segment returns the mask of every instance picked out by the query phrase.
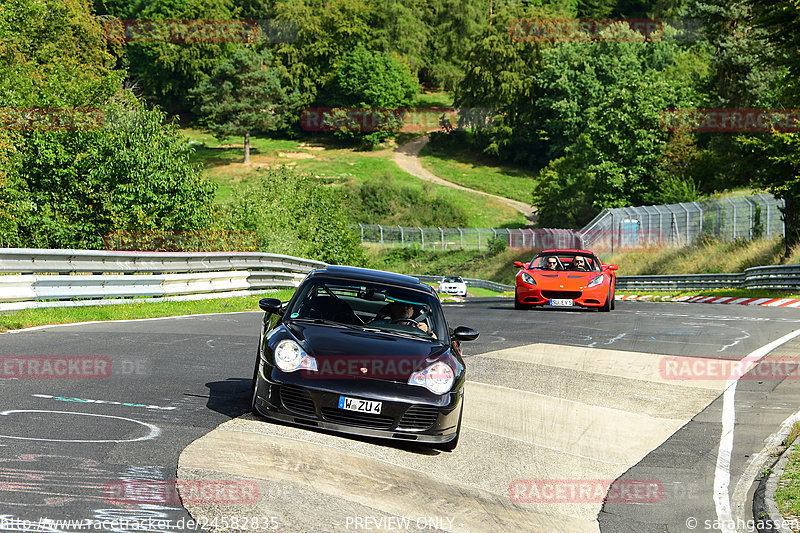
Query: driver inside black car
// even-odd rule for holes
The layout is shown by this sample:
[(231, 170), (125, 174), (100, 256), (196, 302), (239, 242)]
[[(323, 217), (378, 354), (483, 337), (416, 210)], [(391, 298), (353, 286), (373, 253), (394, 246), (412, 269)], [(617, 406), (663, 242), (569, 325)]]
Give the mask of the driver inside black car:
[(413, 305), (404, 302), (394, 301), (381, 309), (376, 316), (373, 322), (385, 321), (402, 325), (412, 325), (435, 338), (437, 338), (424, 321), (418, 321), (411, 318), (416, 314)]

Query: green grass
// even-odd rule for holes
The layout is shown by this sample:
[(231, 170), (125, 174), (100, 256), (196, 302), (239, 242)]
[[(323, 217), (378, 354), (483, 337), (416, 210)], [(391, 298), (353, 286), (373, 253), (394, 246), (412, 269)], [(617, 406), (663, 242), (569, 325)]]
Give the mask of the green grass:
[(468, 296), (473, 297), (488, 297), (507, 296), (507, 293), (502, 293), (483, 288), (475, 287), (468, 287)]
[(446, 91), (442, 91), (440, 92), (429, 92), (421, 93), (412, 107), (453, 107), (453, 94)]
[(697, 274), (695, 273), (738, 273), (748, 268), (757, 266), (800, 263), (800, 248), (793, 250), (788, 259), (783, 257), (783, 248), (779, 239), (763, 239), (754, 241), (735, 241), (729, 242), (710, 240), (701, 241), (691, 246), (680, 248), (646, 249), (633, 251), (625, 251), (614, 254), (601, 254), (601, 258), (604, 262), (619, 265), (619, 275)]
[(384, 148), (372, 151), (361, 151), (342, 146), (327, 137), (308, 138), (304, 141), (276, 140), (251, 137), (251, 166), (243, 165), (242, 138), (233, 137), (222, 146), (209, 134), (193, 129), (184, 129), (185, 134), (195, 143), (191, 161), (205, 165), (207, 177), (218, 186), (216, 201), (220, 203), (227, 202), (237, 187), (251, 180), (257, 180), (264, 170), (281, 165), (285, 165), (317, 176), (329, 178), (344, 184), (378, 177), (426, 190), (428, 194), (444, 198), (462, 206), (471, 214), (465, 226), (486, 228), (523, 227), (526, 221), (520, 213), (499, 201), (486, 198), (478, 194), (427, 183), (401, 170), (393, 161), (393, 144)]
[(252, 296), (191, 301), (171, 302), (150, 302), (129, 304), (31, 309), (4, 312), (0, 313), (0, 331), (13, 330), (43, 325), (96, 321), (135, 319), (197, 314), (223, 313), (245, 311), (258, 311), (258, 300), (264, 297), (278, 298), (284, 301), (290, 299), (295, 290), (286, 290), (274, 291)]
[(420, 154), (420, 158), (424, 167), (442, 179), (467, 187), (527, 203), (531, 202), (531, 194), (537, 183), (536, 178), (537, 173), (529, 169), (498, 164), (475, 153), (475, 151), (465, 147), (433, 146), (429, 144), (423, 148)]
[(480, 253), (473, 251), (456, 250), (441, 252), (408, 248), (382, 249), (367, 249), (368, 259), (373, 267), (405, 274), (428, 275), (457, 275), (470, 278), (490, 280), (510, 285), (514, 283), (514, 277), (518, 269), (513, 266), (513, 261), (519, 259), (529, 260), (532, 254), (515, 250), (506, 250), (494, 256), (484, 250)]
[[(781, 476), (775, 496), (776, 502), (781, 513), (785, 517), (792, 517), (800, 515), (800, 446), (795, 444)], [(792, 445), (800, 432), (800, 424), (795, 423), (790, 434), (782, 445), (787, 446)]]

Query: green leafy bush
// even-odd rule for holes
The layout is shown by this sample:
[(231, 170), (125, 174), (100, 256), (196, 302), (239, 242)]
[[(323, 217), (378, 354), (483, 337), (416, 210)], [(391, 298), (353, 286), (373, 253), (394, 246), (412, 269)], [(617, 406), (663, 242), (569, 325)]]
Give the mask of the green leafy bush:
[(350, 215), (356, 222), (362, 223), (395, 225), (399, 224), (429, 227), (457, 227), (466, 225), (469, 216), (462, 206), (432, 194), (429, 188), (425, 186), (421, 187), (399, 184), (387, 176), (381, 178), (373, 178), (353, 185), (349, 200), (352, 209)]
[(503, 252), (507, 247), (507, 243), (503, 238), (497, 237), (491, 237), (487, 242), (490, 255), (497, 255)]
[(237, 189), (231, 202), (227, 207), (223, 224), (227, 229), (237, 231), (252, 231), (257, 234), (261, 251), (291, 255), (318, 260), (333, 264), (363, 265), (365, 260), (359, 238), (349, 224), (343, 190), (328, 185), (308, 174), (302, 174), (286, 167), (280, 167), (266, 172), (262, 178)]
[(175, 231), (205, 228), (210, 224), (215, 186), (203, 178), (200, 169), (189, 162), (190, 147), (175, 122), (165, 124), (167, 115), (156, 109), (150, 109), (129, 93), (121, 93), (102, 108), (103, 127), (78, 131), (31, 131), (22, 133), (19, 149), (19, 175), (30, 205), (28, 213), (16, 226), (23, 246), (65, 248), (102, 248), (104, 235), (113, 230)]

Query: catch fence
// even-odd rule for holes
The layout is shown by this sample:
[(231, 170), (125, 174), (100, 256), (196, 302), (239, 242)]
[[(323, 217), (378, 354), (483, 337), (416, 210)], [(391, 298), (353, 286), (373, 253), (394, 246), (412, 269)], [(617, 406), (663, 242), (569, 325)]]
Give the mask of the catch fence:
[(754, 195), (676, 204), (606, 209), (582, 229), (437, 228), (392, 226), (372, 224), (358, 224), (357, 228), (363, 245), (384, 248), (418, 248), (426, 250), (487, 250), (494, 240), (500, 240), (504, 246), (514, 249), (583, 248), (601, 253), (624, 249), (688, 245), (705, 235), (722, 240), (750, 240), (783, 236), (785, 232), (781, 210), (785, 202), (767, 194)]

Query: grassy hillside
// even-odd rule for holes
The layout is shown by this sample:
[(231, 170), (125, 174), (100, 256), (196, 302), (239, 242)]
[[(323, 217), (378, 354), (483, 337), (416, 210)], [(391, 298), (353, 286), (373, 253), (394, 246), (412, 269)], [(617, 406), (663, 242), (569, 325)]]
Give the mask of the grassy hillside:
[[(666, 248), (659, 250), (641, 250), (611, 255), (600, 254), (604, 262), (620, 265), (618, 274), (622, 276), (643, 275), (740, 272), (749, 267), (782, 264), (800, 264), (800, 248), (795, 249), (788, 259), (784, 260), (782, 256), (782, 248), (778, 240), (761, 240), (750, 243), (744, 241), (726, 242), (706, 241), (690, 247), (678, 249)], [(436, 252), (413, 249), (387, 249), (369, 251), (373, 267), (411, 274), (445, 275), (449, 274), (495, 281), (512, 285), (517, 269), (512, 264), (514, 260), (528, 261), (535, 252), (520, 250), (506, 250), (494, 256), (485, 252), (467, 251)]]
[(424, 167), (442, 179), (467, 187), (527, 203), (531, 202), (531, 194), (537, 183), (536, 177), (538, 173), (527, 168), (505, 165), (500, 165), (463, 143), (465, 136), (458, 132), (447, 135), (442, 135), (424, 147), (420, 154), (420, 158)]
[(783, 264), (800, 264), (800, 247), (795, 248), (787, 260), (783, 256), (783, 248), (780, 241), (776, 239), (769, 240), (721, 242), (710, 240), (703, 241), (687, 248), (667, 248), (660, 250), (645, 250), (602, 256), (604, 262), (618, 264), (620, 275), (716, 273), (729, 272), (736, 273), (750, 267)]
[[(323, 178), (327, 178), (355, 192), (359, 184), (370, 179), (377, 179), (401, 188), (412, 189), (432, 199), (439, 199), (453, 206), (452, 212), (461, 211), (464, 216), (447, 226), (462, 225), (468, 227), (519, 227), (525, 225), (524, 217), (514, 209), (478, 194), (427, 183), (399, 169), (393, 160), (394, 141), (384, 148), (371, 151), (362, 151), (336, 143), (329, 137), (308, 138), (302, 141), (270, 139), (251, 137), (251, 165), (243, 165), (243, 139), (234, 137), (222, 145), (208, 133), (188, 128), (183, 131), (194, 145), (193, 161), (205, 165), (207, 177), (218, 185), (217, 202), (224, 203), (229, 199), (234, 189), (244, 182), (258, 179), (262, 171), (282, 164)], [(395, 216), (382, 216), (377, 212), (370, 222), (394, 225), (417, 225), (414, 220), (400, 220)], [(402, 136), (399, 141), (408, 140), (409, 136)], [(355, 211), (360, 211), (363, 206), (355, 206)]]

